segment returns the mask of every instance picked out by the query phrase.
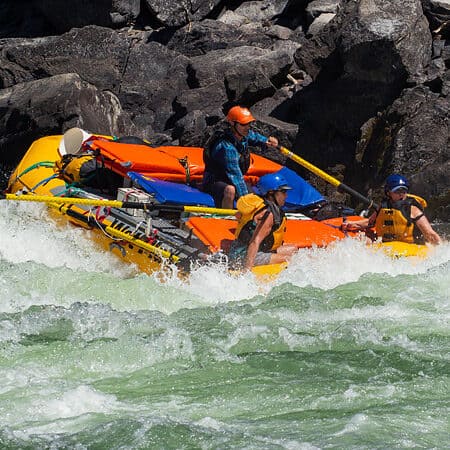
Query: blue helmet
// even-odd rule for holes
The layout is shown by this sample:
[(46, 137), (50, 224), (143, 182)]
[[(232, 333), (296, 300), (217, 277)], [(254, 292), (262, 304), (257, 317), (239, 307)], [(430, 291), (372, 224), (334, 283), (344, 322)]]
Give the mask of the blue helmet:
[(400, 189), (404, 189), (409, 190), (409, 183), (407, 179), (401, 175), (397, 174), (394, 174), (389, 176), (386, 180), (385, 185), (385, 192), (394, 192)]
[(265, 196), (268, 192), (272, 191), (283, 190), (288, 190), (292, 189), (288, 184), (285, 178), (277, 173), (268, 174), (261, 176), (257, 184), (257, 188), (261, 195)]

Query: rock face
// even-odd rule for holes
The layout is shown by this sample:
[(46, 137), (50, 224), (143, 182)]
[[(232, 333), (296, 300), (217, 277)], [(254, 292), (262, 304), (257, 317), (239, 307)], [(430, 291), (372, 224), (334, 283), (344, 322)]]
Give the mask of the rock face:
[(430, 206), (439, 208), (440, 216), (448, 220), (450, 212), (448, 202), (449, 198), (448, 179), (450, 172), (449, 122), (449, 102), (423, 85), (404, 90), (401, 96), (383, 113), (367, 124), (363, 138), (359, 144), (359, 157), (362, 162), (361, 166), (366, 174), (366, 179), (376, 179), (381, 184), (386, 173), (404, 172), (410, 174), (410, 179), (412, 190), (421, 194), (432, 202)]
[[(314, 153), (327, 154), (326, 164), (342, 162), (349, 166), (354, 157), (354, 145), (358, 139), (361, 125), (367, 120), (386, 108), (399, 96), (409, 81), (422, 74), (430, 60), (431, 35), (428, 30), (425, 18), (419, 11), (420, 3), (415, 0), (407, 0), (400, 8), (399, 3), (386, 0), (345, 1), (335, 19), (317, 35), (305, 41), (295, 56), (298, 66), (313, 77), (313, 82), (296, 96), (296, 102), (299, 110), (298, 121), (302, 126), (297, 143), (309, 158), (314, 158)], [(415, 13), (405, 16), (403, 7)]]
[[(278, 136), (283, 145), (364, 193), (380, 194), (385, 177), (393, 172), (401, 172), (411, 179), (415, 191), (430, 200), (431, 215), (449, 221), (449, 132), (448, 128), (450, 79), (450, 3), (442, 0), (357, 0), (143, 0), (74, 1), (2, 0), (0, 7), (0, 160), (4, 173), (19, 160), (32, 141), (44, 135), (62, 133), (69, 127), (78, 126), (100, 133), (141, 136), (158, 143), (202, 145), (214, 127), (219, 125), (229, 107), (237, 103), (250, 107), (258, 119), (256, 126), (261, 132)], [(333, 189), (320, 184), (321, 191), (333, 197)], [(278, 154), (271, 154), (272, 158), (284, 161)]]

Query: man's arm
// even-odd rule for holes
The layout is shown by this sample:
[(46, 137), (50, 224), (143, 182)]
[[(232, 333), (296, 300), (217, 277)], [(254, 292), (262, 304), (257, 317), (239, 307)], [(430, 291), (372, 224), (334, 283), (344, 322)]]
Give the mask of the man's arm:
[(264, 136), (259, 133), (252, 131), (254, 130), (249, 130), (249, 132), (247, 136), (248, 143), (252, 146), (256, 146), (260, 147), (264, 149), (268, 146), (273, 147), (277, 147), (278, 145), (278, 139), (272, 136), (268, 137)]
[(273, 214), (271, 213), (261, 222), (259, 222), (248, 246), (245, 263), (245, 269), (251, 269), (253, 266), (255, 257), (263, 240), (268, 236), (271, 231), (273, 224)]
[(441, 243), (441, 240), (439, 236), (433, 229), (430, 223), (426, 217), (420, 209), (412, 204), (411, 209), (411, 218), (416, 219), (415, 223), (423, 235), (426, 241), (434, 245), (437, 245)]

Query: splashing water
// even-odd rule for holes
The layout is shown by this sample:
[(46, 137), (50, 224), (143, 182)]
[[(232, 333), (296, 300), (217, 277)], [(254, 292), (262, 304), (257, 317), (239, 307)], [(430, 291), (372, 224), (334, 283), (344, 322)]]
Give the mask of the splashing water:
[(450, 347), (449, 244), (438, 246), (428, 259), (392, 259), (356, 240), (343, 240), (327, 248), (300, 250), (286, 271), (269, 283), (262, 283), (252, 275), (232, 276), (219, 265), (196, 268), (188, 278), (148, 276), (95, 248), (82, 230), (49, 222), (43, 206), (0, 202), (0, 294), (0, 447), (5, 448), (231, 448), (261, 449), (376, 448), (446, 448), (450, 426)]

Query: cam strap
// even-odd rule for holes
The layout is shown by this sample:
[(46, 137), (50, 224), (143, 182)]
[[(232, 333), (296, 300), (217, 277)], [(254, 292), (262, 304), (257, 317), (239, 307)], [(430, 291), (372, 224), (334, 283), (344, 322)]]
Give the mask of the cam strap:
[(190, 168), (189, 166), (188, 157), (187, 155), (183, 158), (179, 158), (178, 160), (180, 164), (181, 164), (185, 171), (186, 177), (186, 184), (190, 184), (191, 180)]

